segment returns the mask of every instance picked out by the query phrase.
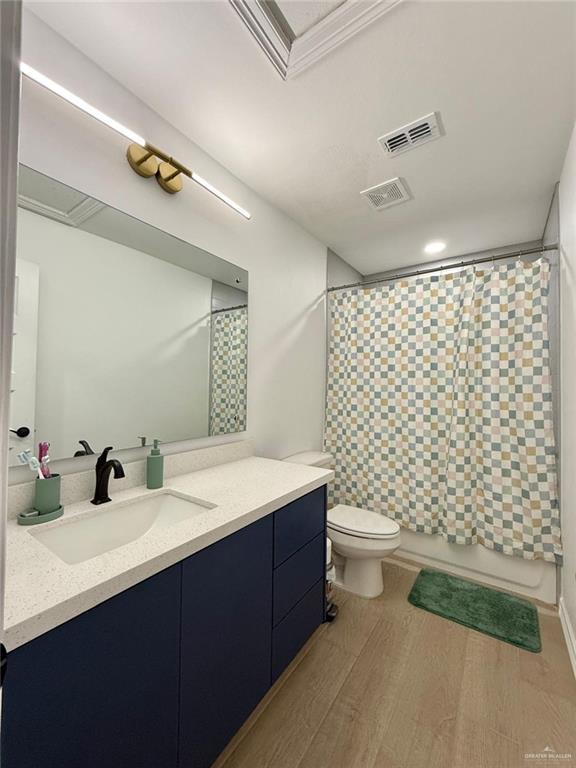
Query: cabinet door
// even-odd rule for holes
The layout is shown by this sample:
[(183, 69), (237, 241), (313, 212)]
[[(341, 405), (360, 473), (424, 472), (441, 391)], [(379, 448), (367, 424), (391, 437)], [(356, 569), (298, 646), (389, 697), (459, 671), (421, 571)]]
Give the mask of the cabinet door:
[(271, 680), (272, 572), (272, 516), (268, 516), (187, 559), (183, 564), (182, 597), (181, 708), (180, 733), (180, 768), (208, 768), (269, 688)]
[(2, 702), (2, 768), (174, 768), (177, 764), (180, 597), (181, 567), (177, 564), (9, 653)]

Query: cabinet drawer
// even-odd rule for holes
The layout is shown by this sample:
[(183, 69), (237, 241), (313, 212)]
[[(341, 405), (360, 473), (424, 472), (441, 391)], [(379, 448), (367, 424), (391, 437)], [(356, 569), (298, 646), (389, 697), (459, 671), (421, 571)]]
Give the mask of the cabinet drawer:
[(322, 578), (324, 572), (325, 550), (325, 535), (323, 531), (311, 541), (299, 550), (274, 571), (274, 588), (273, 619), (274, 625), (280, 622), (318, 580)]
[(276, 512), (274, 516), (274, 567), (278, 566), (317, 535), (325, 530), (326, 503), (325, 498), (325, 485), (289, 504)]
[(273, 630), (272, 657), (272, 681), (274, 682), (293, 659), (309, 637), (322, 622), (324, 617), (324, 580), (322, 577), (292, 610)]

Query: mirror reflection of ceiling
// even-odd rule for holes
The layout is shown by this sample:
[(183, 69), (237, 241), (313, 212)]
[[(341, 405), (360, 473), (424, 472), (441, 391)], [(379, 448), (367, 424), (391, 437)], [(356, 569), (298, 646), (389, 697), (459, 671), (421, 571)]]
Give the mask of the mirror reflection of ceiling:
[(312, 0), (309, 2), (305, 0), (277, 0), (277, 5), (287, 21), (295, 35), (298, 37), (306, 32), (337, 8), (343, 4), (344, 0)]
[(76, 227), (158, 258), (235, 288), (248, 291), (248, 272), (204, 250), (113, 208), (26, 166), (20, 164), (19, 177), (19, 206), (67, 225)]
[(65, 185), (50, 177), (34, 171), (26, 166), (21, 165), (19, 175), (19, 206), (72, 226), (77, 226), (105, 206), (81, 192)]

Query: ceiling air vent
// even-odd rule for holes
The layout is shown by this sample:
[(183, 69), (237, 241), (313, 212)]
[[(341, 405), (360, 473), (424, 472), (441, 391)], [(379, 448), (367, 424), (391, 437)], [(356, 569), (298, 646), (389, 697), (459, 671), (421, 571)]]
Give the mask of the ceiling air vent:
[(422, 144), (441, 137), (444, 133), (441, 122), (439, 113), (433, 112), (401, 128), (391, 132), (379, 138), (378, 141), (382, 147), (389, 156), (397, 155), (412, 149)]
[(394, 178), (363, 191), (360, 194), (367, 199), (373, 208), (377, 210), (381, 210), (408, 201), (411, 197), (405, 181), (399, 178)]

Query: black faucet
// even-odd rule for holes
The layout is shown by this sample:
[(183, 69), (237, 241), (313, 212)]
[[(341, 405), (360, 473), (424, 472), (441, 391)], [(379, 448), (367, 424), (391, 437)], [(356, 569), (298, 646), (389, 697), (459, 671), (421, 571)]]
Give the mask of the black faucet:
[(97, 461), (95, 469), (96, 473), (96, 484), (94, 497), (91, 501), (92, 504), (99, 505), (111, 501), (108, 495), (108, 486), (110, 473), (113, 469), (115, 479), (125, 478), (125, 474), (121, 463), (116, 459), (108, 459), (108, 454), (112, 447), (105, 448)]
[(94, 455), (94, 452), (89, 444), (87, 440), (79, 440), (79, 443), (83, 446), (83, 450), (79, 450), (74, 453), (74, 457), (77, 457), (89, 455)]

